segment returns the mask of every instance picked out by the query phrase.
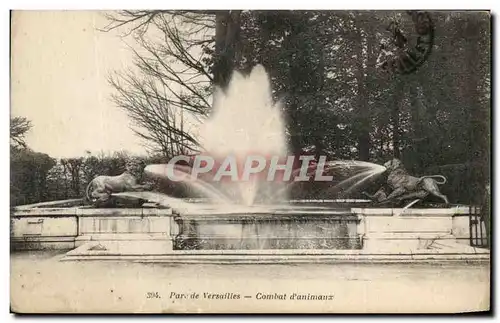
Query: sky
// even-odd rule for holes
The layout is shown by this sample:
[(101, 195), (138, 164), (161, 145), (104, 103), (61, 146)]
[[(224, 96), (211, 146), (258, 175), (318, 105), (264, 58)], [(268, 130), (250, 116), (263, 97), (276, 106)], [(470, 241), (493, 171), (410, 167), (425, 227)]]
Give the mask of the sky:
[(110, 95), (114, 91), (107, 82), (108, 75), (114, 70), (121, 70), (132, 66), (132, 54), (116, 32), (103, 32), (96, 29), (105, 27), (107, 21), (102, 11), (16, 11), (12, 14), (11, 37), (11, 116), (27, 117), (32, 123), (33, 127), (26, 137), (27, 145), (35, 151), (46, 153), (55, 158), (83, 156), (87, 150), (93, 153), (120, 151), (142, 154), (146, 152), (140, 141), (130, 128), (130, 124), (126, 114), (112, 103)]

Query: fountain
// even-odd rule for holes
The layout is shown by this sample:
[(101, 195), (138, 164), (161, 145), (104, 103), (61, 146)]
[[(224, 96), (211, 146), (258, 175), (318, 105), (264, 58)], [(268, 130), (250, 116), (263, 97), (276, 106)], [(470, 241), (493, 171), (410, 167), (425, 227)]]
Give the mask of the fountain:
[[(43, 245), (38, 237), (51, 227), (53, 231), (47, 241), (54, 244), (57, 237), (64, 237), (62, 246), (78, 247), (66, 254), (65, 260), (103, 259), (131, 259), (143, 261), (197, 262), (254, 262), (323, 261), (347, 259), (365, 259), (387, 261), (402, 259), (425, 259), (437, 240), (450, 252), (433, 254), (436, 259), (462, 259), (460, 255), (467, 253), (483, 259), (487, 253), (468, 246), (464, 221), (470, 213), (468, 206), (443, 209), (415, 209), (361, 208), (371, 202), (366, 200), (294, 201), (289, 199), (289, 191), (294, 184), (310, 180), (332, 181), (332, 173), (351, 173), (348, 177), (338, 181), (327, 190), (333, 195), (339, 191), (349, 194), (385, 171), (385, 167), (371, 163), (358, 161), (327, 161), (323, 156), (318, 160), (305, 156), (290, 156), (280, 104), (273, 102), (269, 78), (262, 66), (256, 66), (248, 76), (235, 72), (226, 91), (215, 92), (213, 111), (210, 117), (199, 129), (199, 139), (203, 153), (184, 159), (190, 166), (173, 163), (149, 165), (144, 169), (147, 175), (161, 179), (180, 182), (204, 196), (203, 202), (194, 202), (172, 197), (159, 192), (123, 192), (111, 194), (120, 199), (143, 199), (161, 206), (130, 209), (57, 208), (56, 203), (20, 208), (14, 211), (12, 229), (14, 238), (23, 241), (22, 246)], [(39, 234), (34, 227), (44, 222)]]
[(189, 160), (191, 165), (161, 164), (147, 166), (144, 173), (163, 179), (176, 180), (188, 185), (208, 199), (208, 203), (200, 204), (187, 203), (160, 193), (148, 192), (128, 192), (113, 194), (119, 197), (141, 198), (172, 208), (180, 230), (174, 245), (176, 249), (304, 249), (356, 249), (361, 247), (357, 232), (357, 217), (350, 215), (350, 209), (329, 209), (289, 205), (288, 191), (294, 183), (308, 179), (308, 175), (323, 176), (336, 169), (354, 168), (358, 173), (333, 187), (349, 186), (347, 192), (386, 169), (382, 166), (366, 162), (350, 161), (327, 161), (323, 157), (319, 162), (311, 163), (312, 156), (305, 161), (299, 156), (289, 156), (285, 128), (280, 104), (273, 102), (268, 75), (262, 66), (256, 66), (248, 76), (235, 72), (226, 92), (216, 91), (211, 117), (201, 126), (199, 141), (205, 152)]

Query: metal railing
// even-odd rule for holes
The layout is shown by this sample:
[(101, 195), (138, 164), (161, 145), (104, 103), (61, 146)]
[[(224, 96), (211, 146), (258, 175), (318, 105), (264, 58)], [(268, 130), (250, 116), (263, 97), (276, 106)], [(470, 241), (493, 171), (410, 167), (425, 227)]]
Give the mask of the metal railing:
[(489, 223), (485, 222), (489, 220), (489, 216), (485, 213), (489, 211), (487, 211), (478, 206), (470, 206), (469, 219), (469, 233), (470, 245), (474, 247), (489, 248), (490, 244), (489, 241), (488, 233)]

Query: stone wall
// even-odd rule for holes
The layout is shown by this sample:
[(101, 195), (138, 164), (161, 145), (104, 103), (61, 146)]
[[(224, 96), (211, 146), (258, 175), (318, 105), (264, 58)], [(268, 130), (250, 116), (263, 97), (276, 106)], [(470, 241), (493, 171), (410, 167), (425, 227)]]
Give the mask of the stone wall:
[(293, 212), (288, 212), (261, 214), (218, 214), (211, 212), (206, 214), (176, 215), (169, 209), (146, 208), (138, 209), (47, 208), (46, 208), (34, 208), (14, 211), (11, 215), (11, 245), (13, 249), (72, 249), (90, 241), (163, 241), (162, 246), (170, 250), (217, 250), (226, 249), (233, 250), (244, 249), (251, 250), (274, 249), (360, 249), (377, 250), (396, 248), (431, 248), (435, 240), (449, 240), (468, 245), (470, 237), (468, 208), (430, 209), (383, 209), (357, 208), (341, 210), (327, 209), (313, 211), (299, 208)]

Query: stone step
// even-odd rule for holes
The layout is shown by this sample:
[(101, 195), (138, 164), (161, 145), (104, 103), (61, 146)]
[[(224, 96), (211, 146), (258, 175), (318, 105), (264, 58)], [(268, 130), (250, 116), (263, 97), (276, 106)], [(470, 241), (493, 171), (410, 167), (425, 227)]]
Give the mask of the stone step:
[(428, 263), (436, 262), (441, 264), (461, 262), (472, 263), (489, 263), (489, 254), (475, 254), (453, 253), (444, 254), (434, 253), (428, 254), (398, 254), (376, 255), (278, 255), (185, 255), (181, 254), (149, 255), (107, 255), (103, 254), (97, 255), (68, 255), (61, 259), (63, 261), (76, 261), (94, 260), (148, 262), (182, 263), (211, 264), (267, 264), (314, 263), (330, 263), (334, 264), (347, 263)]
[(412, 262), (444, 262), (459, 261), (472, 262), (477, 261), (482, 262), (489, 261), (489, 250), (445, 242), (438, 249), (415, 249), (407, 248), (385, 250), (381, 249), (373, 250), (366, 249), (358, 250), (320, 250), (316, 249), (258, 250), (169, 250), (166, 241), (91, 241), (67, 253), (61, 260), (65, 261), (76, 260), (80, 261), (87, 260), (129, 261), (148, 262), (193, 263), (237, 264), (264, 263), (333, 263), (352, 262), (356, 263), (363, 262), (370, 263), (377, 262), (381, 263)]

